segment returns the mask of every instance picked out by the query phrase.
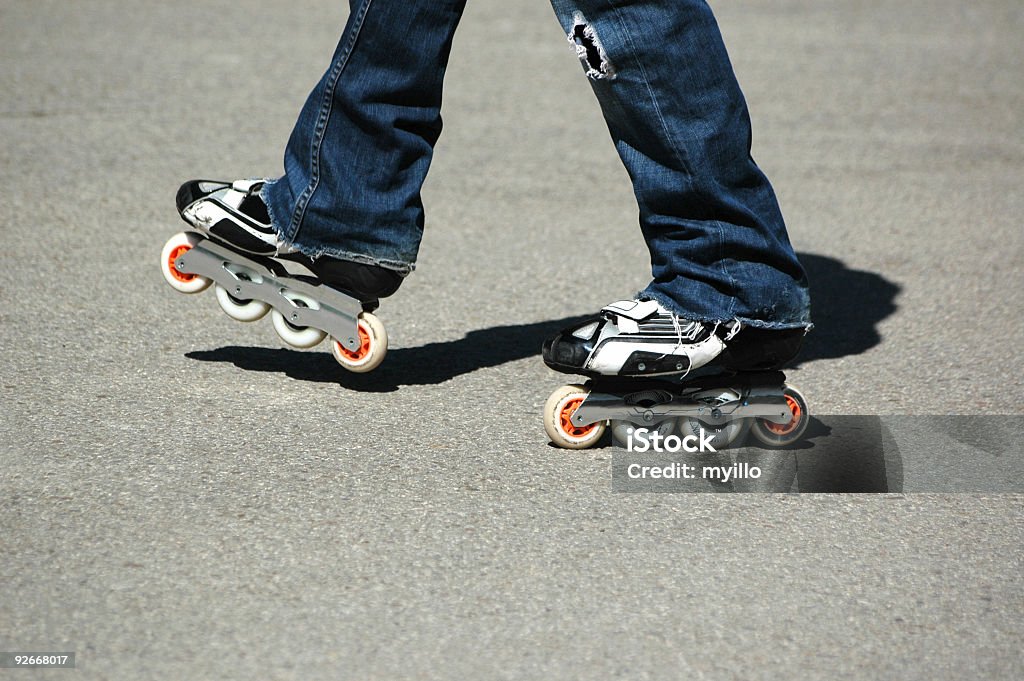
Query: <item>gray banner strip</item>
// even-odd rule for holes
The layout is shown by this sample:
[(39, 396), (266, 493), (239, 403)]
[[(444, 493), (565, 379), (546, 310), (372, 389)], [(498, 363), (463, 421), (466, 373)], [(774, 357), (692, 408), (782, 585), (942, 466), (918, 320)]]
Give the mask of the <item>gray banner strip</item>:
[(633, 453), (617, 448), (612, 456), (612, 489), (616, 492), (792, 492), (817, 493), (1024, 493), (1024, 416), (815, 416), (801, 441), (786, 449), (770, 449), (751, 446), (749, 440), (741, 446), (705, 454), (669, 453)]
[(0, 668), (15, 669), (75, 668), (75, 652), (0, 652)]

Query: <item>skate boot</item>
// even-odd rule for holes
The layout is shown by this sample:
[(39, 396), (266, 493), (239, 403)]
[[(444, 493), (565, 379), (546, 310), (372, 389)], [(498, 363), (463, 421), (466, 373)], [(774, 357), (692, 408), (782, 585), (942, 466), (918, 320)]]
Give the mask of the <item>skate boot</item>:
[(161, 268), (166, 281), (179, 292), (196, 294), (215, 282), (216, 297), (225, 314), (238, 321), (255, 321), (270, 312), (275, 330), (287, 344), (309, 349), (331, 334), (332, 354), (343, 367), (354, 372), (368, 372), (379, 366), (387, 351), (387, 332), (372, 311), (377, 308), (379, 299), (395, 293), (403, 277), (393, 270), (326, 256), (312, 258), (285, 244), (271, 224), (268, 211), (259, 194), (265, 180), (227, 182), (200, 180), (183, 183), (175, 198), (180, 216), (195, 230), (176, 234), (166, 243), (161, 258)]
[(619, 301), (603, 308), (598, 316), (565, 329), (546, 342), (541, 350), (546, 364), (557, 371), (588, 376), (588, 383), (562, 386), (551, 395), (545, 406), (545, 430), (555, 445), (576, 450), (596, 445), (610, 426), (614, 443), (624, 447), (639, 427), (662, 438), (692, 436), (711, 442), (715, 448), (728, 447), (749, 432), (763, 445), (779, 447), (798, 441), (810, 423), (806, 401), (796, 388), (785, 383), (785, 376), (779, 369), (797, 355), (805, 333), (803, 329), (772, 330), (746, 326), (739, 322), (705, 323), (681, 318), (654, 301)]

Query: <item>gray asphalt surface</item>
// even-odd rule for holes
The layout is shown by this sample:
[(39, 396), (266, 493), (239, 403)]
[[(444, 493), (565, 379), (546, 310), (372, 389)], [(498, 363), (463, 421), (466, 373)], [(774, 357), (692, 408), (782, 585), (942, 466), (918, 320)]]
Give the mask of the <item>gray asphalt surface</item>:
[[(0, 678), (167, 679), (769, 679), (1018, 679), (1024, 677), (1022, 495), (796, 495), (612, 494), (609, 448), (574, 454), (549, 447), (538, 414), (549, 392), (564, 381), (536, 356), (541, 340), (564, 322), (641, 288), (649, 271), (631, 193), (585, 79), (546, 3), (472, 0), (456, 40), (445, 93), (445, 129), (425, 191), (428, 229), (417, 273), (380, 310), (394, 347), (384, 367), (366, 378), (345, 375), (322, 348), (304, 352), (282, 348), (268, 321), (246, 326), (225, 318), (210, 292), (193, 299), (170, 291), (156, 267), (161, 245), (182, 226), (173, 208), (173, 192), (184, 178), (275, 175), (295, 113), (330, 57), (345, 17), (344, 3), (323, 0), (145, 3), (8, 0), (0, 5), (0, 457), (0, 650), (76, 650), (78, 671), (0, 671)], [(818, 414), (1022, 414), (1022, 237), (1024, 145), (1024, 8), (1016, 1), (911, 0), (903, 3), (733, 0), (714, 3), (754, 120), (754, 156), (774, 181), (795, 243), (812, 275), (817, 329), (792, 377)]]

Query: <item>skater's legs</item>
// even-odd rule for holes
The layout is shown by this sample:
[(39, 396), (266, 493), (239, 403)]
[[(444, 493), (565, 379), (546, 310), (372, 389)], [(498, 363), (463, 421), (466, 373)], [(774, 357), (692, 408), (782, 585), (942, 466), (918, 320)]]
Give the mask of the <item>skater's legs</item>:
[(625, 3), (609, 0), (552, 0), (552, 5), (584, 65), (618, 151), (632, 180), (640, 211), (641, 226), (651, 254), (654, 281), (641, 294), (690, 319), (713, 322), (734, 319), (763, 328), (799, 328), (810, 323), (806, 277), (792, 249), (772, 187), (750, 156), (750, 119), (711, 9), (703, 0), (656, 0)]
[(325, 254), (409, 273), (415, 261), (423, 229), (423, 211), (420, 192), (441, 127), (441, 88), (454, 33), (466, 0), (350, 0), (350, 16), (329, 68), (305, 102), (285, 151), (285, 176), (264, 186), (262, 194), (274, 225), (284, 239), (309, 256)]

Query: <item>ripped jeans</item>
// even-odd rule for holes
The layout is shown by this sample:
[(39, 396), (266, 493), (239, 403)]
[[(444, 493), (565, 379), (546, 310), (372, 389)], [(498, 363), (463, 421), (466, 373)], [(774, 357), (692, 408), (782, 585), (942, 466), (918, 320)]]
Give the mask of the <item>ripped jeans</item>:
[[(580, 60), (599, 103), (613, 141), (631, 179), (639, 207), (641, 230), (651, 255), (653, 280), (640, 294), (689, 319), (714, 322), (734, 319), (762, 328), (797, 328), (809, 325), (809, 299), (806, 276), (794, 252), (771, 185), (750, 156), (751, 133), (749, 115), (712, 12), (704, 0), (551, 0), (552, 6)], [(311, 256), (323, 254), (409, 272), (414, 266), (425, 222), (420, 192), (441, 127), (441, 89), (454, 33), (466, 0), (350, 0), (350, 16), (329, 68), (306, 101), (285, 151), (285, 176), (264, 186), (263, 195), (273, 223), (285, 240)]]

